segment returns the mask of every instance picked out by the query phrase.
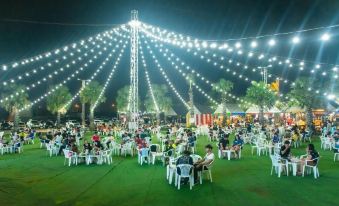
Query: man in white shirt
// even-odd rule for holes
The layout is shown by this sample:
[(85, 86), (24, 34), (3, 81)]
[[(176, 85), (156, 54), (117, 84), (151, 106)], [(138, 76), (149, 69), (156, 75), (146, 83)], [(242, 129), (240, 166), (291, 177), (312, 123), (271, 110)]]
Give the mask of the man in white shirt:
[(203, 170), (204, 168), (205, 170), (207, 169), (206, 166), (210, 165), (214, 160), (215, 157), (213, 152), (212, 151), (213, 147), (209, 144), (205, 146), (206, 153), (205, 157), (201, 160), (197, 161), (194, 165), (194, 179), (196, 184), (197, 182), (198, 176), (198, 172)]

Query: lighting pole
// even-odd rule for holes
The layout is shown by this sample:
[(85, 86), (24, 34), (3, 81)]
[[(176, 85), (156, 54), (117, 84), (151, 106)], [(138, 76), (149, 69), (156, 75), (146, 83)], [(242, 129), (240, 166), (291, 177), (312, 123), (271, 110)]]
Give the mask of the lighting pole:
[[(85, 123), (86, 125), (85, 120), (85, 104), (86, 103), (82, 102), (82, 112), (81, 116), (82, 120), (82, 126), (85, 127)], [(85, 88), (87, 80), (88, 81), (90, 80), (81, 79), (77, 79), (82, 82), (82, 86), (81, 89), (83, 92), (84, 87)]]
[(131, 14), (131, 20), (129, 24), (130, 28), (130, 38), (131, 46), (130, 51), (131, 49), (130, 65), (131, 79), (130, 77), (131, 92), (131, 96), (129, 108), (129, 124), (128, 126), (130, 130), (134, 130), (138, 128), (138, 95), (138, 34), (140, 22), (138, 20), (138, 11), (132, 9)]

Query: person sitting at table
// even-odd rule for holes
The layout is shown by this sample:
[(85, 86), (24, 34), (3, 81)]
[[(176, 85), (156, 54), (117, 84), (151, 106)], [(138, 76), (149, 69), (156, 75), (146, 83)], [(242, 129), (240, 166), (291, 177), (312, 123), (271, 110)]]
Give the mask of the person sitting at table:
[(240, 151), (242, 147), (244, 142), (243, 143), (243, 139), (242, 139), (240, 134), (237, 134), (234, 141), (233, 142), (232, 148), (235, 152), (235, 158), (238, 158), (239, 156), (239, 151)]
[(86, 139), (83, 146), (84, 152), (85, 153), (90, 153), (92, 150), (92, 146)]
[(301, 175), (302, 173), (302, 169), (305, 164), (309, 165), (314, 166), (316, 165), (318, 160), (319, 154), (315, 149), (314, 145), (309, 143), (306, 149), (307, 154), (302, 158), (301, 157), (301, 162), (299, 166), (298, 175)]
[(206, 154), (204, 158), (200, 160), (195, 163), (194, 164), (194, 177), (195, 183), (197, 183), (198, 177), (198, 172), (202, 171), (203, 169), (207, 169), (206, 166), (210, 165), (214, 160), (215, 157), (213, 152), (212, 151), (213, 147), (209, 144), (205, 146), (205, 148)]
[(279, 133), (280, 132), (276, 131), (273, 136), (272, 141), (273, 144), (279, 143), (280, 139), (279, 137)]
[[(193, 165), (193, 158), (189, 155), (191, 154), (190, 151), (186, 150), (182, 153), (184, 154), (178, 158), (176, 162), (176, 164), (177, 166), (182, 164), (186, 164)], [(188, 178), (186, 178), (182, 180), (182, 183), (185, 184), (188, 182)], [(180, 175), (181, 173), (180, 168), (177, 168), (177, 174)], [(191, 170), (190, 173), (192, 172)]]
[(229, 139), (229, 134), (225, 134), (227, 135), (223, 135), (219, 140), (218, 146), (220, 150), (227, 150), (228, 148), (229, 142), (228, 137)]
[(92, 137), (92, 141), (95, 142), (100, 141), (100, 137), (97, 133), (96, 131)]
[(72, 143), (71, 146), (71, 151), (77, 154), (79, 153), (79, 151), (77, 145), (74, 143)]
[(283, 160), (288, 161), (290, 161), (290, 156), (291, 152), (290, 141), (287, 140), (283, 143), (285, 144), (281, 146), (280, 152), (280, 156)]

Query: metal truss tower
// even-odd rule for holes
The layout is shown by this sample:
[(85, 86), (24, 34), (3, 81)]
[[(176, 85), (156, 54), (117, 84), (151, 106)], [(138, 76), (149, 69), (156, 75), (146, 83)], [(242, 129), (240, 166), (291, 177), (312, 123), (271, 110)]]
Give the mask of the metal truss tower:
[(130, 130), (134, 130), (138, 128), (138, 118), (139, 114), (138, 103), (138, 53), (138, 34), (139, 30), (138, 11), (136, 10), (132, 10), (131, 13), (131, 20), (129, 24), (130, 26), (130, 74), (131, 96), (129, 108), (129, 128)]

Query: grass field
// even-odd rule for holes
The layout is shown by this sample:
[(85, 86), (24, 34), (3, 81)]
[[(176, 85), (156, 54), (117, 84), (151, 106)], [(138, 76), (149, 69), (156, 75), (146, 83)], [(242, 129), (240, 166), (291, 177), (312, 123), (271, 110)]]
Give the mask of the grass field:
[[(7, 154), (0, 157), (0, 206), (14, 205), (33, 206), (39, 205), (43, 206), (58, 205), (120, 205), (178, 205), (238, 205), (261, 206), (267, 205), (328, 206), (338, 205), (339, 167), (339, 162), (333, 163), (333, 152), (320, 150), (318, 140), (316, 146), (321, 154), (320, 167), (320, 178), (316, 180), (311, 176), (303, 177), (283, 176), (279, 179), (276, 175), (270, 176), (271, 163), (268, 156), (251, 156), (249, 144), (245, 146), (241, 160), (216, 160), (212, 172), (214, 183), (205, 180), (202, 185), (197, 185), (190, 191), (188, 186), (184, 186), (178, 191), (173, 185), (169, 185), (165, 177), (166, 170), (159, 161), (157, 165), (138, 165), (135, 157), (113, 157), (113, 165), (81, 165), (68, 167), (63, 165), (64, 157), (48, 157), (45, 149), (40, 149), (38, 144), (24, 146), (23, 154)], [(203, 146), (208, 143), (205, 137), (201, 137), (198, 141), (198, 154), (203, 155)], [(306, 143), (301, 148), (292, 150), (293, 154), (298, 155), (304, 154)]]

